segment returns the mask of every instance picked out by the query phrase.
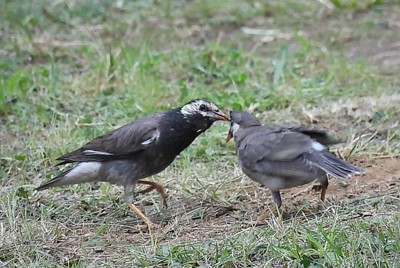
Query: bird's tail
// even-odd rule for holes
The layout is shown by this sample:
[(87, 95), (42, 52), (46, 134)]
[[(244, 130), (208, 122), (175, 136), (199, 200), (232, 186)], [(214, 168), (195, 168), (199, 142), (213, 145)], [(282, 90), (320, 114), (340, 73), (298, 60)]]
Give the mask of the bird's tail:
[(39, 186), (35, 191), (41, 191), (53, 187), (69, 185), (91, 182), (96, 181), (101, 164), (96, 162), (85, 162), (80, 164), (62, 173), (48, 181)]
[(344, 179), (348, 178), (355, 174), (363, 174), (364, 170), (336, 157), (331, 153), (326, 151), (317, 155), (318, 159), (314, 159), (313, 164), (326, 172), (331, 175), (337, 178)]
[(67, 184), (63, 184), (63, 180), (65, 177), (65, 175), (69, 173), (72, 169), (70, 169), (58, 175), (50, 180), (45, 182), (35, 189), (35, 191), (40, 191), (45, 190), (49, 188), (59, 186), (65, 185)]

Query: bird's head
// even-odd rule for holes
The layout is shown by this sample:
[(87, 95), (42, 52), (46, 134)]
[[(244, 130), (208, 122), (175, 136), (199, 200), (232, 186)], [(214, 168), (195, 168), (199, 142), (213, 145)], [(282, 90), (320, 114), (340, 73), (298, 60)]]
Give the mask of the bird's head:
[(261, 125), (258, 119), (249, 113), (245, 111), (230, 111), (229, 116), (230, 114), (230, 118), (231, 126), (228, 133), (226, 138), (226, 142), (229, 142), (230, 139), (235, 136), (236, 132), (241, 128), (246, 128), (254, 126), (259, 126)]
[(213, 122), (218, 120), (229, 121), (228, 116), (224, 113), (213, 103), (205, 99), (196, 99), (189, 102), (180, 108), (180, 111), (187, 120), (194, 121), (198, 120), (199, 121), (203, 121), (207, 122), (210, 126)]

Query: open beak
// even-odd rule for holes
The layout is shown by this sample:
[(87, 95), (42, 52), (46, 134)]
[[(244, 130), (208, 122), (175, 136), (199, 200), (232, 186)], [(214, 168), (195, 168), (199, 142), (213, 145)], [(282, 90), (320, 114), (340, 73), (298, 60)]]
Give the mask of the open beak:
[(227, 144), (230, 140), (231, 140), (233, 136), (232, 129), (230, 129), (225, 140)]
[(230, 127), (225, 140), (227, 144), (233, 137), (233, 124), (234, 126), (233, 122), (231, 122)]
[(207, 116), (211, 119), (215, 121), (220, 120), (224, 121), (228, 121), (230, 120), (228, 116), (224, 113), (221, 111), (209, 111), (207, 114)]

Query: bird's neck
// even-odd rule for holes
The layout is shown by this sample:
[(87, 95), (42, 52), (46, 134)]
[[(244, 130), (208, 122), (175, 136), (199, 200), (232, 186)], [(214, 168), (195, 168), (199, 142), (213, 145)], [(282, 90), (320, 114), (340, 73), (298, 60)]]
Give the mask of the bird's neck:
[(240, 127), (233, 135), (235, 142), (235, 144), (239, 145), (242, 141), (243, 140), (250, 134), (254, 132), (258, 126), (252, 126), (250, 127)]
[[(203, 132), (209, 127), (204, 120), (204, 118), (202, 123), (200, 118), (185, 118), (178, 108), (167, 112), (163, 120), (163, 125), (161, 129), (161, 136), (165, 137), (165, 142), (161, 146), (166, 148), (171, 154), (175, 154), (177, 155), (191, 144), (197, 136), (198, 136)], [(175, 145), (174, 147), (171, 147), (171, 143)]]
[(199, 114), (193, 115), (183, 115), (180, 110), (180, 108), (178, 108), (168, 111), (165, 118), (165, 125), (175, 129), (175, 130), (179, 131), (184, 135), (189, 135), (189, 133), (196, 133), (200, 134), (209, 128), (213, 123)]

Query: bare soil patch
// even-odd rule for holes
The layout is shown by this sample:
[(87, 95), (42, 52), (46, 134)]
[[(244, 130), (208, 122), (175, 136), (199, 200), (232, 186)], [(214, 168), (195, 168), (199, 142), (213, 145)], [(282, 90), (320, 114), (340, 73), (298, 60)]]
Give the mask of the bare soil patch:
[[(398, 193), (400, 182), (400, 158), (392, 158), (370, 159), (366, 157), (362, 157), (352, 162), (356, 165), (363, 167), (366, 172), (365, 174), (353, 177), (347, 181), (340, 181), (331, 179), (327, 194), (327, 199), (329, 203), (347, 203), (366, 198), (370, 198), (379, 196), (395, 194)], [(297, 188), (288, 189), (284, 194), (289, 197), (287, 205), (290, 209), (295, 209), (297, 204), (301, 203), (304, 200), (314, 200), (318, 198), (318, 194), (309, 185)]]
[[(271, 196), (269, 190), (258, 186), (243, 175), (244, 184), (240, 186), (239, 194), (235, 192), (236, 198), (229, 204), (214, 203), (201, 200), (191, 200), (183, 199), (178, 195), (172, 195), (171, 207), (160, 213), (151, 213), (152, 219), (164, 226), (154, 233), (160, 243), (196, 243), (196, 241), (227, 237), (249, 227), (248, 222), (255, 220), (260, 213), (272, 206)], [(400, 158), (370, 158), (363, 156), (351, 162), (365, 169), (366, 174), (353, 177), (346, 182), (331, 179), (327, 194), (326, 206), (345, 206), (366, 199), (385, 197), (392, 198), (391, 202), (399, 201), (400, 171)], [(313, 184), (282, 190), (283, 206), (285, 213), (289, 215), (288, 220), (305, 215), (301, 212), (308, 213), (309, 209), (317, 208), (319, 202), (319, 193), (312, 189)], [(139, 226), (127, 219), (130, 223), (126, 225), (119, 225), (116, 231), (113, 227), (109, 230), (112, 234), (114, 229), (117, 233), (108, 235), (109, 243), (120, 241), (138, 243), (138, 241), (147, 245), (150, 243), (146, 229)], [(272, 224), (277, 219), (272, 216), (264, 221), (266, 225)], [(133, 217), (128, 213), (127, 217)], [(121, 233), (126, 234), (121, 237)]]
[[(168, 219), (163, 218), (169, 222), (166, 228), (161, 231), (159, 239), (169, 242), (192, 243), (200, 239), (204, 240), (231, 235), (249, 227), (246, 223), (256, 219), (258, 215), (272, 205), (271, 196), (269, 190), (260, 187), (248, 179), (250, 183), (240, 186), (241, 190), (230, 206), (221, 206), (217, 204), (202, 204), (186, 203), (183, 207), (181, 200), (178, 210), (173, 204), (175, 212), (184, 210), (185, 214)], [(379, 198), (388, 198), (387, 202), (398, 202), (399, 198), (400, 174), (400, 158), (370, 158), (363, 156), (351, 161), (356, 165), (365, 168), (366, 174), (355, 176), (347, 181), (339, 181), (331, 178), (327, 194), (326, 206), (345, 206), (368, 199)], [(283, 206), (285, 213), (289, 215), (288, 219), (298, 217), (303, 217), (307, 211), (317, 208), (319, 202), (319, 193), (312, 189), (312, 184), (305, 186), (282, 190)], [(273, 216), (265, 220), (265, 225), (273, 225), (276, 220)], [(200, 209), (202, 213), (202, 218), (195, 216)]]

